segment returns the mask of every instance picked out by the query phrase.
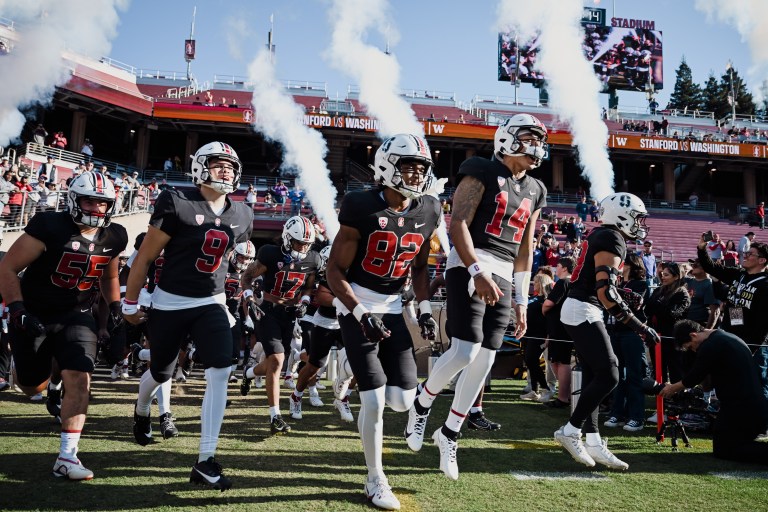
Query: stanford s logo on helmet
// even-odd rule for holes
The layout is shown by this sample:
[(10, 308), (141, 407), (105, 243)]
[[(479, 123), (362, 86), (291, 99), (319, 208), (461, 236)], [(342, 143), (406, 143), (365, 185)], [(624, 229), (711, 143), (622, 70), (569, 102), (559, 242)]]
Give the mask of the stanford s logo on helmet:
[[(104, 227), (108, 226), (115, 211), (116, 205), (116, 193), (113, 185), (101, 172), (89, 171), (78, 176), (72, 180), (67, 193), (67, 202), (70, 213), (74, 221), (79, 224), (94, 227)], [(107, 203), (107, 208), (104, 214), (98, 211), (86, 211), (82, 209), (80, 202), (84, 198), (90, 198)]]
[(543, 146), (534, 146), (528, 143), (521, 141), (518, 136), (525, 132), (530, 132), (539, 137), (542, 142), (546, 142), (548, 133), (546, 128), (537, 117), (528, 114), (516, 114), (506, 120), (503, 124), (499, 126), (495, 134), (494, 141), (494, 153), (499, 159), (503, 159), (503, 156), (530, 156), (538, 160), (537, 167), (547, 152)]
[(309, 248), (303, 252), (294, 250), (292, 246), (292, 241), (298, 241), (305, 244), (312, 244), (315, 240), (315, 229), (313, 224), (308, 218), (301, 216), (293, 216), (287, 220), (284, 226), (282, 234), (282, 248), (284, 253), (289, 255), (294, 260), (301, 260), (305, 258)]
[(600, 217), (603, 225), (613, 225), (623, 233), (627, 239), (633, 240), (642, 240), (647, 237), (649, 230), (645, 223), (648, 213), (644, 203), (635, 195), (628, 193), (615, 193), (608, 196), (602, 200), (600, 206), (601, 212)]
[[(228, 194), (234, 192), (239, 186), (242, 173), (242, 165), (236, 153), (232, 147), (222, 142), (212, 142), (203, 146), (192, 156), (191, 173), (194, 185), (204, 185), (213, 189), (222, 194)], [(234, 177), (232, 183), (228, 183), (223, 181), (214, 181), (209, 170), (209, 163), (211, 159), (219, 159), (228, 161), (232, 163), (234, 170)]]
[[(374, 170), (374, 178), (376, 182), (394, 190), (409, 198), (416, 198), (424, 194), (432, 188), (434, 180), (434, 176), (432, 172), (433, 164), (429, 147), (422, 137), (409, 134), (397, 134), (384, 141), (375, 154), (374, 164), (370, 167)], [(403, 163), (418, 163), (425, 166), (425, 174), (422, 184), (416, 187), (408, 186), (403, 179), (400, 168)]]

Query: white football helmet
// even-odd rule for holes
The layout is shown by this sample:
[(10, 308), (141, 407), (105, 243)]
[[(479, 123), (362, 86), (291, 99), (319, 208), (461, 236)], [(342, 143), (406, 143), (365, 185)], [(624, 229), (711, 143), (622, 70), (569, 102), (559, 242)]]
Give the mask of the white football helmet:
[(325, 271), (327, 264), (328, 259), (331, 252), (331, 245), (327, 245), (320, 250), (319, 253), (321, 261), (320, 267), (318, 271), (321, 272)]
[[(116, 205), (116, 194), (113, 184), (101, 172), (90, 171), (81, 174), (71, 181), (67, 194), (67, 200), (69, 211), (74, 221), (79, 224), (92, 227), (104, 227), (108, 226), (115, 211)], [(90, 211), (84, 211), (79, 203), (82, 198), (92, 198), (108, 202), (105, 213)]]
[(617, 227), (625, 236), (628, 240), (642, 240), (646, 238), (649, 232), (649, 228), (645, 223), (648, 212), (642, 200), (633, 194), (621, 192), (609, 195), (601, 201), (600, 208), (601, 211), (600, 216), (603, 225), (612, 225)]
[[(238, 243), (233, 250), (230, 261), (232, 265), (240, 271), (245, 271), (255, 258), (256, 252), (254, 244), (249, 239), (249, 241)], [(238, 259), (238, 255), (243, 258)]]
[(537, 167), (541, 162), (546, 153), (545, 145), (535, 146), (519, 141), (518, 135), (524, 132), (530, 132), (541, 138), (542, 142), (546, 142), (547, 136), (547, 129), (538, 118), (529, 114), (517, 114), (507, 119), (502, 125), (497, 128), (494, 139), (494, 153), (501, 160), (505, 155), (518, 157), (521, 156), (530, 156), (538, 160)]
[[(195, 185), (207, 186), (222, 194), (228, 194), (234, 192), (238, 187), (240, 183), (242, 172), (242, 165), (236, 153), (232, 147), (222, 142), (211, 142), (199, 148), (196, 153), (192, 156), (191, 173), (192, 178)], [(209, 161), (214, 158), (226, 160), (232, 163), (234, 170), (234, 177), (232, 183), (228, 183), (224, 181), (213, 181), (209, 169)]]
[(301, 216), (293, 216), (287, 220), (284, 226), (282, 234), (282, 250), (293, 259), (299, 261), (305, 258), (310, 246), (308, 246), (305, 252), (293, 250), (292, 241), (298, 241), (307, 244), (312, 244), (315, 240), (315, 229), (313, 224), (308, 218)]
[[(375, 181), (395, 190), (407, 198), (416, 198), (422, 195), (432, 188), (434, 177), (432, 170), (433, 164), (429, 147), (424, 139), (418, 136), (410, 134), (397, 134), (385, 140), (376, 152), (373, 167)], [(426, 168), (424, 179), (421, 185), (417, 189), (407, 185), (402, 177), (400, 169), (401, 164), (414, 161), (423, 164)]]

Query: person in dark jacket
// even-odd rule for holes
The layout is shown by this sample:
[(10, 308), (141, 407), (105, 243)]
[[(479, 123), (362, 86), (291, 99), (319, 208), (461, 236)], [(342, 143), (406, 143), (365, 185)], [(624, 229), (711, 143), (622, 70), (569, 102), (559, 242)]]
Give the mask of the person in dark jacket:
[(522, 400), (546, 402), (552, 398), (552, 390), (549, 389), (544, 372), (540, 365), (540, 359), (544, 350), (547, 334), (545, 317), (542, 312), (542, 305), (551, 291), (554, 283), (551, 277), (543, 273), (539, 273), (533, 277), (533, 285), (534, 295), (529, 300), (527, 309), (528, 317), (528, 327), (525, 335), (521, 340), (524, 352), (524, 358), (528, 371), (531, 376), (531, 391), (520, 396)]

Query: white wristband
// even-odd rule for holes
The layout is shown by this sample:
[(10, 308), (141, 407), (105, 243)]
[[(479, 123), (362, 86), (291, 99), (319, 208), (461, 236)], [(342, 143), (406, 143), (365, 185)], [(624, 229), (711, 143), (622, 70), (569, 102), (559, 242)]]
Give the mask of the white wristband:
[(311, 297), (308, 295), (304, 295), (303, 297), (302, 295), (300, 302), (304, 302), (308, 304), (312, 303), (311, 302)]
[(483, 269), (482, 268), (478, 262), (475, 262), (467, 267), (467, 269), (469, 273), (472, 278), (476, 277), (479, 274), (483, 273)]
[(126, 304), (124, 301), (121, 306), (121, 310), (124, 315), (133, 315), (137, 313), (138, 313), (138, 304)]
[(246, 299), (254, 295), (254, 294), (253, 290), (249, 289), (245, 289), (244, 291), (243, 289), (242, 296), (245, 300)]
[(366, 307), (361, 304), (358, 304), (354, 309), (352, 313), (353, 313), (354, 317), (360, 322), (364, 314), (369, 313), (369, 311)]
[(424, 300), (420, 302), (419, 303), (419, 309), (420, 315), (427, 314), (432, 314), (432, 310), (430, 301), (428, 300)]
[(527, 307), (529, 298), (529, 292), (531, 277), (531, 272), (529, 271), (514, 272), (515, 296), (515, 303), (519, 305)]

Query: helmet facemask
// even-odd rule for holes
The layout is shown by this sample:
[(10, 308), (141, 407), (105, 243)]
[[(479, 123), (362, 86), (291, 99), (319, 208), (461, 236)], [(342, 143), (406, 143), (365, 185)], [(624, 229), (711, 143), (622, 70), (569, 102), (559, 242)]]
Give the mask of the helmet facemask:
[[(202, 181), (201, 185), (206, 186), (222, 194), (228, 194), (234, 192), (239, 186), (241, 174), (240, 162), (231, 159), (218, 156), (208, 156), (202, 165), (203, 167), (200, 177)], [(212, 160), (224, 161), (232, 164), (233, 170), (233, 179), (231, 183), (220, 180), (213, 180), (209, 165)]]
[[(424, 139), (415, 135), (407, 134), (398, 134), (387, 139), (377, 151), (372, 169), (374, 170), (374, 178), (378, 183), (396, 191), (405, 197), (413, 199), (428, 193), (434, 185), (433, 163), (428, 145)], [(416, 163), (425, 166), (422, 183), (418, 186), (408, 185), (403, 175), (402, 166)]]
[[(113, 186), (105, 176), (97, 172), (87, 172), (77, 177), (71, 182), (67, 195), (67, 201), (71, 216), (76, 223), (84, 226), (100, 228), (108, 226), (116, 208), (116, 194)], [(101, 202), (105, 202), (107, 206), (104, 212), (82, 209), (81, 200), (88, 198)]]
[[(432, 172), (432, 161), (423, 158), (401, 157), (391, 154), (389, 158), (393, 163), (395, 170), (386, 186), (394, 189), (406, 197), (413, 199), (423, 195), (432, 188), (434, 180), (434, 176)], [(423, 165), (425, 169), (423, 174), (420, 172), (422, 180), (420, 185), (413, 186), (407, 184), (406, 179), (403, 175), (402, 166)]]
[[(192, 156), (191, 173), (194, 185), (205, 186), (221, 194), (228, 194), (234, 192), (239, 186), (242, 174), (242, 165), (234, 149), (225, 143), (217, 142), (212, 142), (203, 146)], [(231, 183), (219, 179), (214, 181), (211, 170), (211, 164), (212, 160), (219, 160), (231, 163), (233, 168), (233, 179)]]
[[(300, 261), (305, 258), (315, 240), (315, 231), (314, 226), (307, 218), (300, 216), (294, 216), (287, 220), (283, 228), (282, 239), (282, 251), (294, 261)], [(292, 241), (297, 241), (306, 245), (306, 250), (300, 251), (293, 249)]]

